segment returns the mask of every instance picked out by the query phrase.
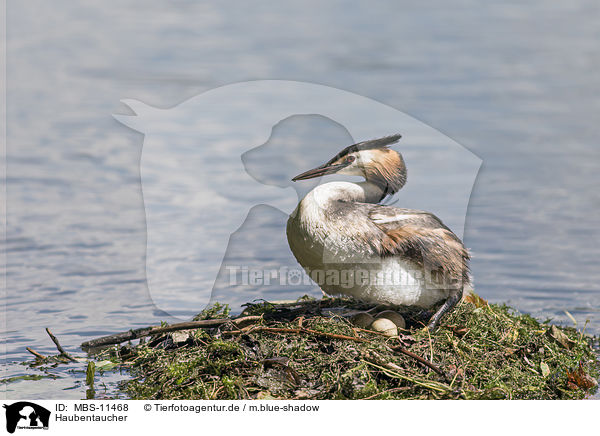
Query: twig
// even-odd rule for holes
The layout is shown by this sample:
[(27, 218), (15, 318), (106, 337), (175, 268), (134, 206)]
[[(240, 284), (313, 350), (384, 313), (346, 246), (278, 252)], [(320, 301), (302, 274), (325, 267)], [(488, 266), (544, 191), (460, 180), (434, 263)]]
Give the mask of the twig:
[(344, 335), (322, 332), (310, 329), (304, 329), (306, 332), (314, 334), (320, 336), (329, 337), (335, 339), (348, 340), (361, 343), (370, 342), (370, 341), (362, 338), (356, 337), (352, 337)]
[(32, 354), (37, 358), (41, 360), (46, 360), (47, 358), (48, 357), (44, 356), (36, 351), (29, 347), (26, 347), (26, 350)]
[(304, 328), (292, 329), (285, 328), (263, 327), (258, 327), (247, 330), (241, 331), (235, 331), (223, 332), (223, 335), (235, 335), (245, 333), (257, 332), (278, 333), (283, 333), (300, 334), (305, 333), (312, 334), (318, 336), (328, 337), (333, 339), (348, 340), (356, 342), (364, 343), (369, 341), (365, 339), (330, 333)]
[(118, 344), (126, 341), (131, 340), (137, 339), (149, 335), (149, 333), (153, 327), (146, 327), (144, 328), (134, 329), (124, 332), (102, 337), (81, 343), (82, 348), (90, 348), (108, 345)]
[(401, 346), (388, 347), (393, 351), (397, 351), (416, 360), (430, 368), (443, 377), (447, 380), (447, 376), (444, 372), (431, 362), (407, 350)]
[(83, 348), (90, 348), (108, 345), (118, 344), (123, 342), (157, 334), (189, 329), (218, 327), (229, 322), (237, 325), (260, 320), (262, 316), (248, 316), (236, 318), (225, 318), (194, 321), (178, 323), (163, 327), (159, 326), (151, 326), (128, 331), (102, 337), (81, 343)]
[(49, 329), (50, 328), (46, 328), (46, 331), (49, 336), (56, 346), (60, 354), (66, 358), (71, 361), (76, 362), (77, 360), (64, 350), (64, 349), (61, 345), (58, 340), (52, 333)]
[(231, 322), (236, 326), (250, 322), (258, 321), (262, 319), (262, 316), (247, 316), (233, 319), (229, 318), (223, 319), (205, 320), (186, 322), (174, 324), (169, 326), (152, 328), (149, 334), (152, 335), (170, 332), (174, 331), (198, 328), (204, 328), (217, 327), (227, 323), (227, 322)]

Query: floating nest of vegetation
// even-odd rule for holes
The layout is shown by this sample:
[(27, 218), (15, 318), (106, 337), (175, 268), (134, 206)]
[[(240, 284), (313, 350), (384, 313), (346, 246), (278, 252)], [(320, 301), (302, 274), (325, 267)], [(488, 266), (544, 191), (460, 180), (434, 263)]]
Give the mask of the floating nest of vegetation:
[[(406, 328), (392, 336), (356, 326), (357, 312), (368, 310), (369, 306), (354, 301), (335, 299), (317, 300), (306, 298), (290, 303), (250, 303), (239, 317), (230, 318), (227, 306), (216, 305), (200, 314), (190, 326), (202, 326), (173, 331), (173, 326), (164, 325), (142, 333), (150, 338), (137, 345), (114, 346), (101, 352), (98, 357), (128, 367), (133, 377), (120, 387), (132, 398), (141, 399), (579, 399), (596, 392), (600, 366), (597, 357), (597, 340), (573, 328), (558, 327), (519, 313), (504, 305), (490, 304), (472, 294), (443, 320), (442, 325), (432, 333), (424, 326), (430, 313), (401, 308), (397, 310), (406, 319)], [(380, 307), (370, 311), (378, 314)]]

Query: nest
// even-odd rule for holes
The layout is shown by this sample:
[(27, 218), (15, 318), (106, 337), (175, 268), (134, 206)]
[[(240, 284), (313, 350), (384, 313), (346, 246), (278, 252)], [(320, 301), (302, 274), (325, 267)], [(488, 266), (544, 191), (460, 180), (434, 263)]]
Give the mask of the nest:
[(257, 302), (248, 304), (240, 317), (230, 318), (228, 308), (218, 304), (198, 315), (194, 321), (203, 327), (171, 331), (164, 325), (151, 332), (148, 340), (136, 345), (115, 346), (105, 350), (99, 355), (129, 369), (134, 377), (121, 385), (121, 389), (135, 399), (581, 399), (596, 391), (600, 366), (594, 346), (598, 341), (573, 328), (558, 327), (517, 312), (504, 305), (489, 304), (476, 296), (470, 296), (445, 318), (441, 326), (432, 333), (425, 326), (429, 313), (408, 308), (394, 308), (406, 318), (406, 329), (400, 329), (397, 336), (391, 337), (358, 327), (351, 322), (352, 315), (370, 308), (356, 301), (333, 299), (317, 300), (306, 298), (286, 303)]

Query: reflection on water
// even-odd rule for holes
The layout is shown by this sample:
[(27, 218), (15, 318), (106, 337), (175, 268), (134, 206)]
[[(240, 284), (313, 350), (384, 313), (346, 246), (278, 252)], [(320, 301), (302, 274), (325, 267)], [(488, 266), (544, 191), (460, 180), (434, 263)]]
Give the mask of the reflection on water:
[[(442, 1), (433, 8), (391, 3), (387, 6), (319, 4), (255, 6), (241, 2), (233, 7), (180, 0), (175, 8), (158, 2), (141, 13), (131, 1), (79, 5), (65, 1), (35, 4), (12, 2), (8, 3), (7, 169), (6, 312), (4, 377), (29, 373), (17, 362), (27, 360), (26, 345), (48, 355), (55, 352), (43, 329), (50, 326), (68, 350), (75, 351), (83, 339), (173, 319), (154, 305), (146, 284), (146, 224), (139, 166), (144, 136), (117, 123), (110, 113), (128, 111), (117, 102), (127, 96), (164, 109), (219, 85), (260, 78), (292, 79), (329, 85), (373, 98), (420, 119), (473, 151), (484, 161), (469, 206), (464, 236), (473, 253), (473, 270), (477, 291), (488, 300), (506, 302), (532, 314), (570, 324), (565, 309), (582, 325), (590, 318), (589, 332), (600, 333), (597, 215), (600, 193), (597, 189), (600, 158), (597, 142), (598, 37), (593, 0), (555, 4), (540, 2), (487, 5), (467, 1), (451, 6)], [(300, 117), (274, 128), (272, 142), (258, 141), (240, 156), (239, 165), (264, 186), (275, 185), (331, 156), (327, 148), (291, 159), (280, 155), (275, 144), (283, 144), (297, 155), (307, 141), (319, 139), (334, 151), (348, 143), (347, 127), (316, 117)], [(283, 235), (278, 234), (286, 215), (278, 208), (258, 205), (230, 241), (226, 262), (247, 261), (269, 266), (291, 261)], [(83, 367), (80, 373), (57, 372), (61, 379), (4, 384), (8, 398), (84, 398)], [(420, 172), (435, 186), (436, 172), (427, 172), (424, 156), (414, 149), (406, 153), (410, 184)], [(240, 304), (240, 292), (217, 284), (214, 298)], [(179, 283), (203, 280), (202, 270), (181, 271)], [(197, 309), (175, 301), (169, 312), (184, 317)], [(425, 207), (437, 213), (446, 208), (441, 200)], [(253, 244), (251, 237), (261, 231), (272, 236)], [(279, 189), (292, 204), (297, 200), (293, 191)], [(398, 206), (422, 207), (409, 201), (400, 195)], [(279, 164), (263, 165), (276, 155)], [(235, 250), (251, 243), (253, 251)]]

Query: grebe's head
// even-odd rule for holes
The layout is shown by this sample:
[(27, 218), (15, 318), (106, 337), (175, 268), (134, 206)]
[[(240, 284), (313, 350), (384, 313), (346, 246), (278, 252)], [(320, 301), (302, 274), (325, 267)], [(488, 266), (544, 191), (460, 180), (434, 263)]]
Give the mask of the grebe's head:
[(405, 164), (401, 154), (387, 147), (402, 138), (400, 134), (362, 142), (347, 147), (326, 163), (320, 166), (294, 177), (291, 181), (304, 180), (329, 174), (337, 174), (361, 176), (380, 187), (386, 195), (395, 193), (403, 187), (406, 181), (407, 173)]

